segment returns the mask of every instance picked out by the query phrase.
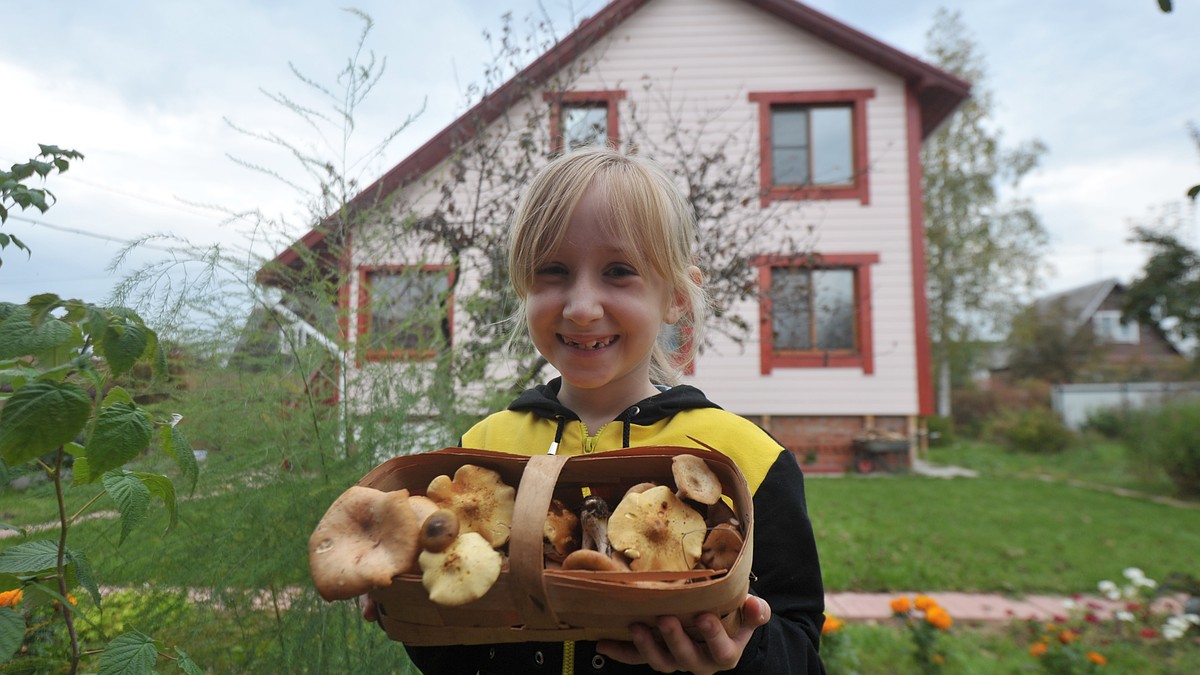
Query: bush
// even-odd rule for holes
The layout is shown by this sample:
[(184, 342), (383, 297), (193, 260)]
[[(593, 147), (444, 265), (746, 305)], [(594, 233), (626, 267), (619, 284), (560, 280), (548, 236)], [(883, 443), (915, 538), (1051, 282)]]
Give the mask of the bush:
[(1129, 422), (1129, 413), (1116, 408), (1100, 408), (1089, 411), (1083, 426), (1084, 430), (1094, 432), (1105, 438), (1112, 440), (1119, 439), (1125, 435)]
[(1178, 400), (1166, 403), (1159, 407), (1142, 410), (1131, 413), (1129, 433), (1126, 437), (1126, 443), (1131, 453), (1141, 456), (1148, 462), (1159, 467), (1172, 479), (1182, 495), (1190, 497), (1200, 496), (1200, 400)]
[(1063, 424), (1056, 413), (1047, 408), (1031, 408), (1026, 410), (1006, 411), (992, 418), (990, 425), (991, 434), (996, 440), (1012, 450), (1020, 452), (1048, 454), (1059, 453), (1069, 448), (1075, 440), (1075, 434)]
[(1027, 380), (1015, 383), (1002, 379), (990, 381), (985, 388), (956, 390), (952, 392), (952, 403), (954, 427), (958, 435), (978, 439), (985, 435), (990, 422), (999, 414), (1005, 411), (1014, 411), (1047, 406), (1050, 400), (1050, 386), (1044, 382)]
[(941, 416), (931, 416), (926, 419), (926, 427), (928, 435), (928, 442), (930, 447), (943, 447), (954, 444), (955, 439), (955, 423), (953, 418)]

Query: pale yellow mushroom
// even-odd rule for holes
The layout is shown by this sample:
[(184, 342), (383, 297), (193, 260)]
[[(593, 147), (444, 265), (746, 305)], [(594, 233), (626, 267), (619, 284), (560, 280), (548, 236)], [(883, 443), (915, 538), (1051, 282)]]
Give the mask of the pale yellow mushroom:
[(703, 459), (697, 456), (688, 454), (683, 454), (672, 457), (672, 473), (676, 484), (677, 494), (681, 499), (689, 499), (707, 505), (715, 504), (721, 498), (721, 484), (719, 479)]
[(445, 475), (437, 476), (429, 485), (425, 495), (442, 508), (448, 508), (457, 514), (462, 532), (478, 532), (492, 547), (498, 548), (507, 543), (511, 532), (515, 503), (515, 489), (503, 483), (497, 472), (480, 466), (465, 464), (456, 471), (453, 479)]
[(726, 523), (718, 525), (711, 530), (703, 544), (700, 560), (702, 565), (713, 570), (730, 570), (737, 559), (743, 545), (743, 540), (740, 534), (734, 526)]
[(456, 606), (463, 605), (483, 597), (498, 580), (502, 566), (502, 555), (491, 546), (478, 532), (463, 532), (442, 552), (422, 551), (419, 557), (419, 564), (422, 571), (422, 583), (429, 595), (430, 600), (443, 606)]
[(627, 494), (620, 502), (609, 520), (608, 537), (614, 548), (631, 559), (631, 568), (635, 571), (686, 571), (692, 569), (700, 556), (706, 528), (703, 519), (698, 512), (679, 499), (668, 486), (659, 486), (640, 493)]

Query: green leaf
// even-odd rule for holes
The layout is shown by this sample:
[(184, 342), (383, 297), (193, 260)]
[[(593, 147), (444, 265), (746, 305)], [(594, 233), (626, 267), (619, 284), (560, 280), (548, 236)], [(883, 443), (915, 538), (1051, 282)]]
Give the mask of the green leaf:
[(57, 542), (50, 540), (36, 540), (15, 545), (0, 552), (0, 573), (31, 574), (55, 568), (57, 564), (58, 551)]
[(83, 429), (91, 414), (91, 402), (86, 391), (75, 384), (37, 381), (27, 384), (9, 398), (0, 412), (0, 456), (7, 465), (12, 466), (25, 462), (74, 440)]
[(77, 486), (89, 484), (95, 482), (98, 477), (91, 472), (86, 456), (77, 456), (72, 468), (72, 486)]
[(67, 557), (71, 564), (77, 583), (91, 595), (96, 605), (99, 606), (101, 602), (100, 590), (95, 578), (89, 559), (82, 551), (68, 549)]
[(183, 650), (176, 646), (175, 651), (178, 656), (177, 665), (186, 675), (203, 675), (203, 671)]
[(122, 316), (112, 315), (97, 347), (97, 351), (106, 358), (114, 374), (119, 374), (129, 371), (146, 350), (149, 339), (145, 327)]
[(98, 415), (92, 436), (87, 445), (87, 457), (89, 461), (90, 471), (93, 475), (101, 475), (113, 469), (117, 469), (134, 458), (148, 446), (153, 434), (153, 429), (151, 421), (146, 413), (133, 404), (119, 402), (103, 408)]
[(45, 320), (35, 322), (35, 315), (29, 308), (21, 306), (0, 323), (0, 359), (5, 359), (38, 354), (64, 346), (72, 340), (72, 329), (70, 325), (56, 318), (50, 317)]
[(116, 503), (121, 516), (122, 529), (118, 546), (122, 543), (131, 531), (143, 522), (148, 512), (150, 491), (146, 485), (134, 474), (119, 470), (113, 470), (104, 474), (102, 480), (105, 490)]
[(1196, 201), (1199, 196), (1200, 198), (1200, 185), (1194, 185), (1187, 191), (1187, 195), (1191, 200)]
[(6, 663), (11, 660), (24, 641), (25, 623), (23, 615), (9, 607), (0, 607), (0, 663)]
[(1170, 13), (1172, 10), (1172, 0), (1158, 0), (1158, 4), (1162, 12), (1166, 13)]
[[(186, 437), (176, 426), (165, 426), (163, 436), (169, 439), (170, 452), (166, 453), (174, 458), (184, 481), (188, 486), (188, 494), (194, 493), (198, 478), (199, 469), (195, 454)], [(165, 450), (169, 443), (164, 443)]]
[(131, 631), (116, 638), (108, 644), (100, 660), (98, 675), (151, 675), (157, 658), (157, 650), (154, 641), (149, 637), (137, 631)]
[(102, 403), (102, 407), (107, 407), (119, 402), (131, 404), (135, 403), (132, 397), (123, 387), (118, 386), (114, 386), (105, 396)]
[(144, 486), (148, 489), (150, 494), (161, 499), (168, 512), (169, 520), (164, 534), (170, 532), (177, 523), (176, 500), (176, 492), (173, 482), (166, 476), (148, 473), (137, 472), (133, 474), (141, 480)]

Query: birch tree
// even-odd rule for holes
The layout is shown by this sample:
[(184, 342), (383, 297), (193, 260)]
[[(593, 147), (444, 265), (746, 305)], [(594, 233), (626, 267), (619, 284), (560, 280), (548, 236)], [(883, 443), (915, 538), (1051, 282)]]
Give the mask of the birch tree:
[(1035, 168), (1046, 149), (1040, 140), (1028, 141), (1010, 150), (1004, 148), (993, 118), (994, 98), (985, 85), (986, 67), (977, 45), (971, 40), (959, 13), (939, 9), (927, 37), (927, 50), (932, 63), (973, 84), (973, 95), (925, 144), (923, 150), (928, 301), (939, 415), (950, 415), (950, 388), (965, 377), (958, 354), (974, 341), (989, 335), (1001, 335), (1023, 292), (1034, 288), (1039, 257), (1049, 237), (1029, 202), (1016, 192), (1021, 180)]

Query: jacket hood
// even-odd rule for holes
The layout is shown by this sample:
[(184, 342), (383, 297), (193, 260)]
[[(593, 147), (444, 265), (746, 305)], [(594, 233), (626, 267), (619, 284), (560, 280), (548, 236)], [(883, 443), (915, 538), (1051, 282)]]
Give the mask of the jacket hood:
[[(709, 400), (702, 391), (690, 385), (679, 385), (643, 400), (625, 410), (616, 419), (628, 424), (651, 425), (684, 410), (721, 407)], [(558, 396), (562, 382), (560, 377), (522, 392), (507, 408), (511, 411), (529, 412), (547, 419), (579, 420), (578, 415), (560, 402)]]

